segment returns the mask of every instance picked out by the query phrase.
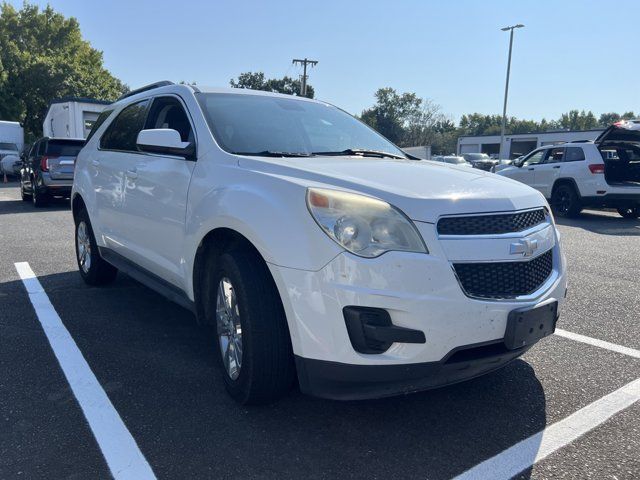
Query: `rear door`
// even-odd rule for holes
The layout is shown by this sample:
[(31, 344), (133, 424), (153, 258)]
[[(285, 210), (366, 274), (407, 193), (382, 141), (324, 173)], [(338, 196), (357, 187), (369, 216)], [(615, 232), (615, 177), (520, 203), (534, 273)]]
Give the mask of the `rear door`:
[(565, 148), (563, 147), (548, 148), (542, 160), (535, 168), (535, 177), (533, 187), (540, 191), (546, 198), (550, 198), (553, 185), (555, 181), (560, 175), (565, 154)]
[(137, 150), (136, 141), (139, 131), (143, 128), (150, 100), (146, 99), (127, 106), (118, 114), (107, 128), (100, 138), (98, 151), (90, 160), (89, 167), (95, 196), (98, 224), (103, 243), (108, 247), (122, 255), (126, 256), (129, 249), (126, 241), (131, 224), (131, 218), (127, 216), (123, 207), (127, 183), (131, 181), (131, 172), (135, 167), (138, 156), (143, 154)]
[[(148, 153), (136, 156), (133, 168), (135, 177), (126, 183), (124, 210), (128, 219), (128, 228), (126, 234), (126, 241), (133, 261), (155, 274), (178, 286), (183, 287), (183, 267), (182, 250), (185, 233), (185, 221), (188, 190), (195, 163), (180, 156)], [(196, 142), (193, 124), (181, 99), (173, 94), (154, 98), (144, 129), (167, 128), (177, 130), (183, 142)]]
[(44, 156), (43, 165), (48, 168), (51, 180), (73, 180), (76, 157), (84, 145), (84, 141), (80, 140), (54, 139), (49, 139), (46, 144)]

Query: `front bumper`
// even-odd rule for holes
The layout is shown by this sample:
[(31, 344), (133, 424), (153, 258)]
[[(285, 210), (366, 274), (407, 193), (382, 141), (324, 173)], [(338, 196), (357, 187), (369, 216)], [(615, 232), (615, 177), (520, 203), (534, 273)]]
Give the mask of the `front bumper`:
[[(430, 250), (430, 254), (389, 252), (375, 259), (364, 259), (345, 252), (340, 254), (319, 271), (307, 271), (269, 265), (280, 292), (287, 316), (302, 389), (312, 394), (334, 398), (362, 398), (418, 390), (456, 382), (490, 371), (521, 355), (524, 351), (493, 351), (488, 355), (470, 359), (464, 366), (451, 364), (448, 360), (456, 351), (489, 344), (502, 344), (510, 311), (524, 307), (533, 307), (549, 300), (557, 300), (560, 312), (566, 292), (565, 263), (557, 238), (553, 248), (553, 272), (548, 281), (534, 294), (512, 300), (484, 300), (467, 297), (459, 284), (447, 255), (451, 256), (434, 237), (434, 225), (420, 223), (419, 228)], [(343, 312), (345, 306), (358, 306), (384, 309), (388, 311), (394, 325), (424, 332), (426, 343), (395, 343), (382, 354), (359, 354), (350, 342)]]
[(526, 347), (516, 350), (507, 350), (500, 341), (473, 346), (466, 346), (452, 351), (442, 361), (394, 365), (356, 365), (295, 357), (301, 391), (310, 395), (337, 400), (356, 400), (378, 398), (421, 391), (453, 384), (471, 379), (501, 368), (527, 351), (531, 347)]

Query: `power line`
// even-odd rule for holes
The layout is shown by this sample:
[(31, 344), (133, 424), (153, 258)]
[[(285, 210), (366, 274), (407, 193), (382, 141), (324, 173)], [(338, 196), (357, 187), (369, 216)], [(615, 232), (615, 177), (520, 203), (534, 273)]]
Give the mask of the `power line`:
[(301, 84), (300, 95), (305, 97), (307, 93), (307, 81), (308, 77), (307, 72), (307, 65), (311, 65), (313, 67), (319, 62), (315, 60), (310, 60), (306, 58), (302, 59), (293, 59), (292, 64), (299, 64), (303, 65), (303, 72)]

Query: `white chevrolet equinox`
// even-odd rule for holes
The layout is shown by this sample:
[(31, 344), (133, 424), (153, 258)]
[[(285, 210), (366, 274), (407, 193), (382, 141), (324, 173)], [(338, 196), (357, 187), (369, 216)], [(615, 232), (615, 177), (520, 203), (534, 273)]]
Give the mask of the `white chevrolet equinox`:
[(211, 325), (223, 377), (229, 393), (240, 403), (266, 403), (284, 394), (297, 378), (302, 392), (332, 399), (364, 399), (417, 391), (462, 381), (501, 368), (554, 330), (566, 293), (565, 264), (558, 232), (544, 196), (524, 184), (478, 170), (409, 158), (393, 144), (345, 112), (326, 103), (303, 98), (239, 89), (214, 89), (160, 82), (126, 94), (102, 113), (78, 157), (72, 195), (77, 257), (81, 277), (91, 286), (113, 282), (118, 269), (193, 311), (199, 324)]

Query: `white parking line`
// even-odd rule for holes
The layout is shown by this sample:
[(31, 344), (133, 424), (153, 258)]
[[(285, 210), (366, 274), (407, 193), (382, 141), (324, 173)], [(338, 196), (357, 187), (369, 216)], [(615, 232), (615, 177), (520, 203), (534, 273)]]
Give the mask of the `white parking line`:
[(520, 442), (458, 476), (453, 480), (470, 480), (509, 479), (526, 469), (600, 425), (614, 415), (630, 406), (640, 399), (640, 379), (636, 379), (623, 387), (590, 404), (564, 419), (551, 425), (540, 432)]
[(636, 358), (640, 358), (640, 350), (633, 349), (601, 340), (571, 332), (560, 329), (556, 329), (555, 334), (559, 336), (605, 349), (626, 355)]
[(117, 480), (144, 480), (156, 478), (150, 466), (116, 410), (90, 368), (75, 342), (62, 322), (37, 278), (27, 262), (15, 263), (15, 267), (23, 282), (35, 311), (53, 351), (68, 382), (81, 408), (113, 476)]

